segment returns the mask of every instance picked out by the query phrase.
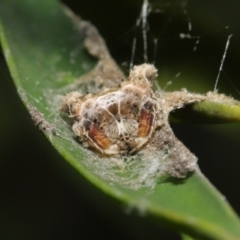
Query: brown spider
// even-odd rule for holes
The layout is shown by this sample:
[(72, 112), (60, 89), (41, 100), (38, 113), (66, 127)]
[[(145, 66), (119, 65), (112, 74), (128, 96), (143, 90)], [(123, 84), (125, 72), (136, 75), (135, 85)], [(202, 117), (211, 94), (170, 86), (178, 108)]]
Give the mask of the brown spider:
[(82, 142), (87, 142), (87, 145), (95, 148), (102, 153), (107, 154), (132, 153), (138, 150), (149, 141), (155, 129), (162, 123), (157, 122), (159, 109), (155, 95), (152, 89), (152, 82), (157, 75), (157, 70), (153, 65), (147, 64), (136, 66), (131, 70), (129, 78), (121, 83), (119, 87), (110, 89), (97, 94), (88, 94), (84, 96), (77, 92), (72, 92), (65, 97), (62, 106), (62, 110), (69, 112), (72, 117), (76, 120), (73, 126), (73, 130), (76, 136), (80, 138)]
[[(92, 147), (100, 153), (104, 155), (115, 155), (139, 153), (142, 159), (147, 159), (152, 158), (157, 159), (167, 165), (166, 170), (171, 176), (179, 178), (186, 177), (188, 173), (194, 171), (197, 167), (197, 159), (175, 136), (168, 122), (169, 113), (190, 103), (207, 100), (219, 103), (223, 102), (230, 105), (235, 104), (234, 100), (216, 92), (210, 92), (205, 95), (200, 94), (190, 93), (185, 89), (174, 92), (166, 92), (160, 91), (155, 93), (152, 89), (152, 83), (157, 75), (157, 69), (151, 64), (144, 64), (133, 67), (127, 80), (121, 82), (125, 77), (110, 55), (104, 41), (94, 26), (87, 22), (82, 20), (66, 9), (67, 13), (78, 27), (84, 38), (84, 45), (90, 54), (100, 60), (94, 69), (80, 79), (80, 90), (84, 84), (87, 90), (92, 93), (84, 95), (79, 92), (74, 91), (67, 94), (62, 101), (61, 110), (69, 114), (69, 116), (74, 118), (73, 130), (74, 134), (78, 137), (85, 147)], [(92, 80), (96, 88), (92, 90)]]

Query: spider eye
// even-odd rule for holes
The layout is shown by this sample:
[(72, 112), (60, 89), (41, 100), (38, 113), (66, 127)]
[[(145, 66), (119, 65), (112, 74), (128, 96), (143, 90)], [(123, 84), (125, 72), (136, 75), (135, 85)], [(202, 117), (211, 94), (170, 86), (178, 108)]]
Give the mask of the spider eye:
[(153, 104), (151, 102), (147, 102), (144, 104), (144, 108), (145, 108), (150, 111), (154, 110), (153, 109)]
[(89, 120), (85, 120), (84, 123), (84, 128), (88, 131), (89, 131), (91, 126), (91, 122)]

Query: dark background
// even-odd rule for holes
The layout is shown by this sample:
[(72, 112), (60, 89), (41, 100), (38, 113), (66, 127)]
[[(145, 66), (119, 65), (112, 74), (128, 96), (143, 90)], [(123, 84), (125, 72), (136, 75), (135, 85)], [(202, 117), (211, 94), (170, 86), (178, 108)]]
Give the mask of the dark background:
[[(126, 208), (117, 204), (101, 193), (83, 179), (69, 166), (62, 159), (40, 132), (34, 127), (28, 114), (21, 102), (12, 81), (2, 54), (0, 54), (0, 122), (0, 238), (5, 240), (18, 239), (150, 239), (180, 239), (177, 235), (164, 231), (154, 224), (149, 222), (143, 218), (132, 214), (126, 214)], [(154, 7), (159, 7), (166, 11), (162, 14), (153, 14), (150, 18), (152, 34), (159, 39), (157, 63), (159, 70), (160, 79), (163, 85), (173, 77), (178, 71), (182, 71), (181, 78), (173, 81), (171, 88), (176, 89), (186, 87), (193, 91), (202, 91), (213, 90), (214, 85), (227, 37), (230, 33), (234, 33), (224, 67), (225, 71), (236, 87), (240, 90), (239, 77), (239, 66), (240, 56), (238, 47), (239, 43), (240, 2), (232, 0), (230, 6), (228, 1), (192, 1), (187, 4), (188, 16), (184, 15), (180, 7), (180, 1), (171, 1), (171, 7), (166, 7), (166, 1), (152, 3)], [(226, 197), (238, 214), (240, 213), (240, 197), (239, 192), (240, 170), (240, 124), (202, 125), (183, 124), (179, 125), (174, 124), (173, 127), (177, 135), (199, 158), (200, 167), (204, 173), (210, 180)], [(85, 19), (89, 19), (97, 26), (107, 42), (113, 56), (124, 69), (130, 58), (132, 37), (139, 32), (133, 28), (141, 7), (141, 1), (106, 1), (89, 0), (73, 1), (65, 1), (71, 8)], [(200, 42), (197, 52), (192, 52), (193, 41), (182, 41), (178, 38), (178, 34), (186, 29), (187, 17), (191, 17), (193, 28), (193, 35), (200, 36)], [(219, 90), (240, 99), (239, 95), (223, 73), (220, 81)], [(142, 57), (140, 45), (136, 55), (136, 63), (142, 63)], [(197, 81), (191, 77), (196, 76)], [(149, 54), (152, 60), (153, 55)]]

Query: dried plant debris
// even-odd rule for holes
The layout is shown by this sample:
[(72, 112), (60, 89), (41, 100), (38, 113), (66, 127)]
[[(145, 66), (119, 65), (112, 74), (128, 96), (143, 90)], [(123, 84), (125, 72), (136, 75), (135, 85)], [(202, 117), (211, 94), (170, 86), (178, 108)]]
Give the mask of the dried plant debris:
[[(89, 156), (85, 162), (87, 166), (94, 170), (97, 174), (106, 179), (132, 188), (153, 187), (159, 177), (169, 175), (176, 178), (184, 178), (197, 169), (197, 157), (176, 138), (168, 122), (169, 113), (188, 104), (206, 100), (216, 102), (227, 102), (232, 105), (235, 101), (224, 95), (220, 95), (215, 92), (210, 92), (205, 95), (190, 93), (185, 89), (175, 92), (152, 91), (153, 80), (157, 77), (157, 70), (153, 65), (145, 63), (141, 65), (133, 67), (127, 79), (110, 56), (104, 41), (95, 27), (88, 22), (82, 20), (67, 9), (68, 14), (85, 37), (84, 44), (89, 53), (99, 59), (97, 66), (92, 71), (80, 78), (77, 82), (84, 84), (89, 93), (84, 93), (82, 89), (76, 89), (65, 96), (61, 104), (61, 110), (74, 119), (72, 129), (76, 137), (86, 150)], [(73, 90), (73, 86), (81, 86), (76, 84), (65, 89), (65, 93), (69, 89)], [(94, 89), (92, 86), (94, 81)]]
[(55, 135), (56, 135), (56, 131), (54, 126), (45, 120), (44, 115), (40, 112), (39, 111), (36, 107), (30, 106), (29, 107), (29, 112), (33, 121), (35, 126), (39, 128), (38, 129), (44, 132), (46, 132), (44, 131), (50, 132)]
[(29, 105), (28, 106), (29, 112), (33, 121), (34, 125), (41, 131), (44, 133), (50, 134), (49, 135), (51, 141), (52, 139), (52, 135), (56, 136), (60, 136), (56, 131), (56, 129), (54, 125), (49, 123), (44, 117), (44, 114), (39, 111), (36, 107)]

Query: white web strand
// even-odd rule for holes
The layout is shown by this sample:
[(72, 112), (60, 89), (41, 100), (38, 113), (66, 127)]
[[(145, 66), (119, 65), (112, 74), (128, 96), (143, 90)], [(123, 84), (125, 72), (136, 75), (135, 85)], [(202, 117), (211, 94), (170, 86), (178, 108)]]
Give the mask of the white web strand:
[(190, 17), (189, 18), (188, 13), (186, 9), (185, 8), (186, 2), (183, 7), (184, 8), (183, 12), (185, 16), (186, 15), (187, 20), (188, 24), (188, 32), (191, 32), (192, 30), (192, 25)]
[[(143, 48), (143, 54), (144, 62), (148, 62), (148, 57), (147, 50), (148, 52), (147, 41), (147, 33), (148, 23), (147, 19), (149, 12), (149, 8), (150, 8), (148, 0), (144, 0), (142, 7), (140, 16), (137, 20), (136, 22), (136, 26), (137, 28), (140, 27), (141, 22), (142, 23), (141, 27), (142, 27)], [(130, 69), (132, 69), (134, 64), (135, 50), (136, 52), (137, 37), (134, 37), (132, 47), (131, 60), (130, 65)]]
[(232, 33), (231, 35), (229, 35), (227, 40), (223, 56), (221, 62), (219, 69), (219, 70), (216, 80), (214, 88), (214, 91), (217, 91), (217, 87), (219, 80), (220, 75), (222, 71), (224, 62), (226, 57), (227, 51), (229, 46), (230, 40), (233, 35)]
[(180, 33), (179, 36), (181, 39), (196, 39), (196, 40), (193, 47), (193, 51), (196, 51), (197, 49), (197, 47), (200, 41), (200, 36), (195, 36), (191, 34), (193, 27), (191, 20), (191, 19), (188, 15), (188, 13), (185, 7), (186, 7), (187, 2), (188, 1), (184, 2), (182, 7), (183, 9), (183, 14), (186, 16), (187, 22), (188, 33)]
[(156, 37), (154, 40), (154, 50), (153, 57), (154, 55), (153, 60), (153, 65), (157, 64), (156, 63), (157, 56), (158, 44), (158, 40)]
[(143, 40), (143, 44), (144, 62), (148, 63), (147, 48), (147, 21), (148, 11), (149, 5), (148, 0), (144, 0), (143, 6), (142, 7), (142, 11), (141, 15), (142, 19), (142, 30)]
[(130, 69), (134, 68), (133, 67), (135, 54), (136, 48), (137, 39), (138, 38), (134, 37), (132, 47), (131, 60), (130, 65)]

